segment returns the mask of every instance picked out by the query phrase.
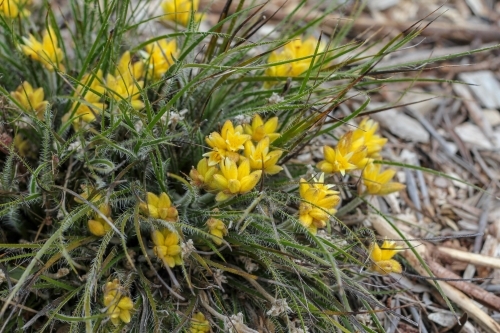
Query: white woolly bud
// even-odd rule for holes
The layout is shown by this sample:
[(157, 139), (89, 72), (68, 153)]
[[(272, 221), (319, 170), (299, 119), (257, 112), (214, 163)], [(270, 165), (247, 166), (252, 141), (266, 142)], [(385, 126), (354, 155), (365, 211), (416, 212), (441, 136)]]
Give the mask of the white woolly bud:
[(190, 255), (195, 249), (192, 238), (186, 241), (188, 242), (182, 242), (181, 245), (181, 254), (182, 258), (185, 258), (190, 256)]
[(271, 96), (268, 100), (269, 103), (272, 104), (277, 104), (285, 101), (284, 97), (281, 96), (274, 92), (273, 92)]
[(278, 316), (284, 313), (290, 312), (292, 311), (290, 307), (288, 305), (286, 301), (286, 299), (275, 299), (270, 310), (268, 312), (267, 310), (267, 315), (274, 316)]

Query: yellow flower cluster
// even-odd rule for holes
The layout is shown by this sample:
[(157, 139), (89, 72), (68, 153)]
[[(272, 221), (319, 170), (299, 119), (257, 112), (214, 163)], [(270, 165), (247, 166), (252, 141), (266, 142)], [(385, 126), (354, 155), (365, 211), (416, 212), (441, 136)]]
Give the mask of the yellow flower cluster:
[(282, 170), (282, 167), (276, 165), (283, 152), (282, 150), (271, 150), (270, 143), (280, 136), (276, 131), (278, 124), (278, 118), (274, 117), (265, 122), (257, 114), (250, 125), (239, 125), (235, 127), (230, 120), (226, 121), (220, 132), (213, 132), (206, 138), (206, 142), (213, 150), (204, 154), (205, 158), (199, 161), (197, 168), (191, 170), (190, 177), (194, 185), (210, 191), (218, 192), (216, 200), (221, 201), (227, 200), (235, 195), (247, 193), (253, 189), (259, 181), (263, 173), (271, 175), (275, 174)]
[(195, 12), (193, 18), (195, 22), (199, 22), (203, 18), (203, 14), (196, 13), (199, 7), (199, 0), (166, 0), (161, 3), (161, 6), (165, 14), (163, 19), (167, 20), (172, 21), (184, 26), (187, 26), (192, 12)]
[(139, 80), (143, 77), (144, 71), (144, 65), (142, 61), (137, 61), (132, 64), (130, 51), (126, 51), (121, 57), (113, 74), (108, 73), (105, 82), (102, 86), (108, 91), (110, 98), (118, 102), (124, 100), (130, 103), (130, 104), (134, 109), (138, 110), (144, 107), (144, 103), (140, 99), (140, 91), (143, 87), (145, 81)]
[(380, 173), (380, 165), (373, 164), (373, 159), (380, 159), (380, 153), (387, 140), (376, 134), (378, 127), (378, 123), (365, 117), (361, 122), (356, 130), (348, 132), (341, 137), (336, 147), (323, 146), (324, 159), (317, 164), (318, 169), (326, 173), (333, 173), (340, 172), (343, 176), (347, 172), (355, 170), (363, 170), (363, 182), (369, 194), (378, 195), (383, 195), (398, 191), (404, 188), (404, 185), (394, 182), (390, 182), (396, 171), (388, 170)]
[[(145, 59), (133, 62), (130, 52), (126, 51), (120, 59), (113, 73), (107, 73), (104, 83), (101, 77), (97, 82), (102, 82), (101, 89), (105, 90), (109, 93), (110, 98), (118, 102), (125, 100), (136, 110), (144, 109), (144, 103), (140, 100), (141, 96), (140, 92), (144, 86), (143, 79), (147, 70), (153, 80), (157, 80), (173, 65), (174, 57), (178, 54), (177, 45), (175, 40), (168, 42), (165, 40), (161, 40), (146, 46), (146, 51), (142, 53)], [(144, 68), (146, 63), (149, 68)]]
[(328, 185), (324, 183), (324, 175), (323, 173), (317, 178), (313, 178), (311, 182), (307, 182), (303, 177), (300, 181), (299, 191), (302, 201), (299, 207), (299, 220), (303, 226), (307, 227), (312, 234), (316, 234), (318, 228), (324, 228), (331, 215), (333, 215), (336, 211), (334, 207), (339, 203), (340, 199), (338, 195), (339, 192), (332, 190), (333, 185)]
[(366, 188), (367, 193), (374, 195), (385, 195), (405, 189), (405, 185), (397, 182), (391, 182), (392, 179), (397, 171), (391, 169), (381, 172), (381, 165), (377, 164), (369, 163), (363, 171), (362, 178), (363, 176), (363, 183)]
[(119, 279), (115, 279), (111, 282), (107, 282), (104, 289), (104, 304), (107, 308), (107, 315), (110, 317), (111, 321), (114, 325), (118, 325), (121, 321), (128, 324), (131, 320), (131, 314), (130, 312), (133, 308), (133, 302), (130, 297), (123, 295), (123, 289), (118, 280)]
[(189, 333), (206, 333), (210, 332), (210, 326), (209, 322), (205, 317), (203, 313), (199, 312), (195, 314), (194, 314), (192, 318), (191, 319), (191, 324), (189, 329)]
[(182, 264), (181, 253), (181, 248), (179, 244), (180, 240), (178, 235), (166, 228), (160, 231), (158, 230), (153, 231), (151, 238), (154, 244), (153, 250), (155, 255), (163, 262), (165, 266), (172, 268), (176, 266)]
[[(265, 75), (275, 77), (296, 77), (308, 70), (312, 63), (313, 57), (315, 53), (318, 41), (313, 36), (305, 40), (299, 39), (293, 40), (286, 44), (281, 51), (276, 50), (272, 52), (268, 60), (269, 64), (288, 61), (291, 61), (289, 62), (268, 67), (265, 72)], [(322, 52), (325, 48), (324, 44), (320, 44), (317, 52)], [(266, 82), (266, 86), (268, 87), (273, 84)]]
[(42, 42), (38, 41), (31, 33), (28, 38), (23, 37), (24, 45), (20, 46), (23, 53), (30, 58), (41, 63), (46, 68), (51, 71), (54, 71), (56, 67), (61, 71), (65, 70), (62, 61), (64, 57), (62, 50), (58, 46), (58, 37), (52, 28), (50, 28), (43, 33)]
[(28, 139), (24, 138), (22, 134), (18, 133), (14, 138), (13, 140), (13, 144), (17, 151), (19, 155), (25, 158), (36, 158), (36, 149)]
[(105, 90), (101, 84), (103, 81), (103, 75), (101, 69), (95, 74), (88, 74), (84, 75), (75, 90), (74, 95), (77, 100), (73, 102), (71, 111), (66, 114), (63, 118), (63, 122), (67, 122), (72, 115), (74, 117), (73, 126), (76, 132), (83, 126), (92, 122), (96, 119), (96, 116), (102, 113), (106, 105), (100, 101), (101, 98)]
[(35, 114), (39, 120), (43, 120), (44, 116), (48, 103), (44, 98), (44, 91), (42, 87), (38, 88), (35, 91), (29, 82), (24, 81), (15, 91), (11, 92), (11, 96), (19, 102), (19, 103), (26, 112), (30, 112)]
[[(104, 236), (108, 232), (112, 229), (111, 227), (99, 214), (95, 213), (93, 218), (88, 221), (88, 227), (90, 232), (94, 235), (100, 237)], [(98, 192), (91, 186), (83, 187), (84, 192), (80, 194), (81, 197), (93, 203), (99, 202), (102, 198), (102, 195)], [(112, 221), (111, 214), (111, 208), (108, 203), (103, 203), (98, 206), (100, 212), (106, 216), (108, 220)], [(75, 197), (75, 201), (79, 203), (84, 203), (86, 202)]]
[(173, 206), (171, 201), (168, 195), (164, 191), (158, 196), (151, 192), (147, 192), (147, 198), (145, 203), (141, 202), (139, 205), (140, 210), (147, 216), (157, 219), (161, 219), (170, 222), (176, 222), (178, 219), (178, 212), (175, 206)]
[(0, 15), (10, 18), (15, 18), (19, 16), (24, 17), (28, 17), (31, 13), (25, 7), (31, 3), (31, 0), (2, 0), (0, 3)]
[(398, 252), (403, 251), (401, 247), (396, 245), (395, 242), (385, 240), (380, 248), (377, 243), (372, 243), (370, 247), (370, 258), (372, 262), (370, 269), (381, 274), (386, 275), (392, 273), (402, 273), (402, 268), (400, 263), (393, 259), (392, 259)]
[[(103, 236), (112, 229), (110, 225), (98, 214), (96, 213), (94, 216), (94, 218), (88, 221), (88, 226), (91, 233), (96, 236), (101, 237)], [(111, 210), (109, 206), (104, 204), (99, 207), (99, 209), (108, 219), (108, 220), (112, 221), (111, 216)]]
[(149, 44), (145, 47), (146, 51), (142, 53), (145, 59), (148, 67), (148, 75), (156, 81), (160, 79), (168, 70), (172, 66), (174, 62), (174, 58), (177, 57), (179, 52), (177, 48), (177, 44), (175, 39), (169, 42), (166, 40), (162, 40)]
[(222, 244), (222, 240), (228, 233), (227, 227), (226, 226), (224, 222), (218, 219), (214, 218), (211, 218), (207, 220), (206, 224), (208, 228), (210, 234), (214, 236), (212, 238), (213, 242), (217, 245), (221, 245)]

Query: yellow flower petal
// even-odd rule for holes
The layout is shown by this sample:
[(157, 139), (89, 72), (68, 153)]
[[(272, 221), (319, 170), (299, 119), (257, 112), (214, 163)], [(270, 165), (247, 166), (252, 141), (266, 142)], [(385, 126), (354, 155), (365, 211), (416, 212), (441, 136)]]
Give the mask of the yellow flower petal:
[(118, 303), (118, 307), (121, 309), (125, 310), (129, 310), (133, 308), (133, 304), (132, 300), (128, 297), (122, 297)]
[(119, 315), (120, 320), (124, 322), (125, 323), (129, 323), (131, 321), (131, 317), (130, 312), (129, 310), (121, 310), (120, 313), (120, 317)]
[(156, 230), (152, 232), (151, 238), (152, 240), (155, 245), (159, 246), (163, 246), (165, 243), (165, 239), (161, 231)]

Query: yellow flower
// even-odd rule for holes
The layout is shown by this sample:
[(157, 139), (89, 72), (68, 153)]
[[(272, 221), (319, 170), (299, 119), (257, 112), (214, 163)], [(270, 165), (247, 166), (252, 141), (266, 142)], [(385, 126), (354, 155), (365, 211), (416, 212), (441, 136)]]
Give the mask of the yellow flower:
[(21, 48), (24, 54), (32, 59), (41, 63), (46, 68), (51, 71), (53, 71), (57, 68), (62, 71), (66, 70), (62, 64), (64, 56), (62, 50), (58, 46), (58, 40), (56, 35), (52, 28), (50, 28), (44, 32), (42, 42), (39, 42), (31, 33), (28, 38), (22, 37), (25, 45), (21, 45)]
[(265, 174), (273, 175), (279, 172), (284, 168), (276, 165), (283, 152), (282, 150), (276, 150), (269, 152), (269, 137), (265, 137), (256, 146), (250, 141), (245, 142), (245, 148), (244, 152), (250, 163), (251, 170), (262, 170)]
[(325, 160), (321, 161), (317, 164), (317, 168), (326, 173), (330, 173), (339, 172), (343, 175), (348, 171), (356, 169), (357, 167), (349, 161), (349, 160), (352, 155), (352, 153), (345, 154), (344, 156), (338, 147), (334, 148), (325, 145), (323, 148), (324, 156)]
[(301, 179), (299, 189), (300, 196), (303, 201), (299, 207), (299, 219), (303, 226), (307, 227), (311, 233), (316, 234), (318, 228), (324, 228), (331, 215), (333, 215), (336, 211), (334, 207), (339, 203), (340, 199), (337, 191), (331, 189), (333, 185), (324, 184), (324, 174), (322, 173), (317, 180), (315, 177), (310, 184), (305, 179)]
[(101, 70), (99, 70), (96, 75), (92, 74), (88, 74), (84, 75), (75, 90), (74, 96), (80, 98), (80, 100), (73, 102), (72, 111), (66, 114), (63, 118), (63, 122), (67, 122), (72, 114), (75, 118), (73, 121), (73, 126), (76, 132), (82, 126), (80, 125), (88, 124), (96, 119), (96, 115), (100, 114), (105, 107), (105, 103), (99, 102), (104, 92), (105, 88), (101, 85), (103, 81), (103, 75)]
[(378, 158), (380, 152), (387, 141), (387, 139), (375, 134), (379, 126), (377, 122), (368, 118), (364, 118), (359, 125), (357, 129), (353, 131), (352, 140), (355, 145), (363, 145), (367, 147), (367, 156), (371, 158)]
[(155, 246), (153, 248), (154, 253), (158, 258), (162, 260), (165, 266), (172, 268), (176, 265), (182, 265), (181, 252), (181, 248), (179, 245), (180, 240), (178, 235), (168, 229), (164, 229), (161, 231), (155, 230), (152, 234), (151, 238)]
[(125, 77), (120, 75), (116, 76), (110, 75), (112, 74), (107, 74), (106, 79), (106, 84), (105, 88), (110, 92), (110, 97), (116, 101), (121, 102), (119, 101), (126, 100), (136, 110), (142, 109), (144, 107), (144, 103), (140, 99), (140, 89), (142, 89), (144, 85), (144, 81), (135, 81), (131, 80), (131, 76), (128, 78), (126, 74)]
[(381, 165), (377, 164), (369, 163), (363, 171), (362, 178), (363, 176), (363, 184), (365, 185), (367, 193), (374, 195), (384, 195), (395, 192), (399, 191), (405, 188), (405, 185), (397, 182), (391, 182), (391, 179), (395, 176), (396, 171), (391, 169), (381, 172)]
[(206, 223), (208, 227), (209, 231), (209, 233), (216, 237), (212, 237), (212, 239), (216, 245), (220, 245), (222, 244), (222, 240), (228, 233), (227, 227), (226, 226), (223, 221), (213, 218), (209, 218)]
[(208, 159), (203, 158), (198, 162), (196, 170), (193, 166), (190, 172), (190, 177), (193, 185), (203, 188), (212, 189), (214, 188), (213, 179), (213, 175), (218, 172), (217, 167), (208, 165)]
[(165, 39), (147, 45), (145, 54), (146, 56), (146, 62), (148, 65), (148, 75), (152, 77), (155, 80), (159, 80), (168, 70), (172, 66), (174, 62), (174, 57), (177, 57), (179, 52), (177, 48), (177, 44), (175, 38), (169, 42)]
[(11, 92), (11, 96), (19, 102), (25, 111), (29, 111), (34, 112), (39, 120), (43, 120), (45, 111), (48, 104), (48, 102), (44, 100), (44, 91), (42, 87), (34, 90), (30, 83), (24, 81), (15, 91)]
[(9, 18), (15, 18), (19, 16), (24, 17), (28, 17), (31, 13), (24, 7), (31, 1), (29, 0), (1, 0), (0, 3), (0, 15), (2, 15)]
[(343, 135), (335, 148), (330, 147), (325, 145), (323, 148), (324, 156), (325, 160), (319, 162), (317, 166), (322, 172), (331, 173), (340, 172), (343, 176), (347, 171), (364, 168), (367, 165), (369, 161), (366, 156), (367, 154), (367, 150), (366, 146), (358, 144), (354, 145), (352, 141), (353, 132), (351, 131)]
[(261, 117), (257, 113), (253, 119), (251, 124), (245, 124), (244, 129), (245, 133), (250, 135), (252, 140), (255, 142), (260, 142), (265, 136), (269, 137), (270, 143), (276, 140), (280, 135), (280, 133), (275, 132), (278, 126), (278, 117), (273, 117), (268, 120), (264, 123)]
[[(83, 192), (79, 195), (83, 198), (92, 202), (95, 202), (100, 200), (102, 196), (98, 191), (96, 191), (94, 187), (86, 185), (82, 185), (82, 188)], [(79, 203), (84, 203), (84, 201), (76, 197), (75, 196), (74, 200)]]
[[(99, 214), (95, 214), (94, 219), (88, 220), (88, 227), (90, 232), (94, 235), (100, 237), (104, 236), (108, 232), (113, 229)], [(107, 204), (102, 204), (99, 209), (111, 222), (112, 220), (110, 216), (111, 212), (111, 207)]]
[[(188, 25), (191, 14), (192, 11), (196, 12), (199, 7), (199, 0), (166, 0), (161, 3), (161, 6), (165, 14), (165, 19), (175, 22), (184, 26)], [(194, 13), (194, 21), (197, 22), (201, 21), (203, 14)]]
[(250, 139), (250, 135), (244, 134), (243, 127), (240, 125), (234, 127), (231, 121), (227, 120), (223, 126), (220, 133), (216, 132), (212, 132), (205, 140), (208, 145), (214, 150), (211, 151), (202, 155), (209, 158), (208, 165), (211, 166), (218, 164), (226, 157), (230, 158), (232, 161), (237, 162), (240, 156), (238, 153), (239, 150), (244, 149), (244, 144)]
[(112, 230), (111, 226), (101, 217), (97, 216), (92, 219), (88, 221), (88, 227), (90, 232), (94, 235), (100, 237), (104, 236), (105, 234), (111, 230)]
[(14, 138), (13, 140), (13, 144), (16, 149), (18, 153), (21, 157), (30, 158), (36, 158), (36, 154), (34, 148), (29, 140), (24, 138), (23, 137), (22, 135), (18, 133)]
[(250, 163), (247, 159), (243, 160), (238, 168), (235, 163), (228, 158), (227, 158), (219, 163), (221, 174), (217, 174), (213, 175), (215, 184), (220, 191), (216, 197), (216, 201), (223, 201), (228, 199), (237, 194), (243, 194), (252, 190), (260, 180), (262, 173), (261, 169), (250, 173)]
[(127, 84), (129, 85), (138, 80), (142, 78), (144, 74), (144, 65), (142, 61), (137, 61), (133, 63), (131, 61), (130, 51), (126, 51), (122, 56), (119, 61), (114, 73), (115, 78), (122, 77)]
[[(90, 202), (95, 203), (101, 200), (102, 196), (103, 195), (92, 186), (87, 185), (83, 185), (81, 186), (83, 191), (80, 195), (81, 197)], [(78, 203), (82, 204), (86, 202), (76, 197), (74, 197), (74, 200)], [(98, 208), (101, 209), (101, 206), (107, 205), (105, 203)], [(106, 212), (105, 215), (107, 215)], [(102, 208), (105, 209), (107, 208)]]
[[(273, 51), (268, 59), (268, 63), (272, 64), (273, 63), (287, 61), (310, 56), (309, 58), (290, 62), (283, 64), (268, 67), (265, 72), (265, 75), (269, 76), (288, 77), (296, 77), (308, 70), (311, 65), (318, 41), (313, 37), (311, 37), (306, 40), (298, 39), (293, 40), (286, 44), (281, 51)], [(325, 47), (322, 43), (320, 45), (317, 52), (322, 52)], [(274, 84), (270, 84), (266, 82), (267, 86)]]
[(377, 243), (371, 244), (370, 249), (370, 258), (372, 262), (370, 269), (381, 274), (386, 275), (392, 273), (402, 273), (402, 268), (400, 263), (391, 258), (403, 249), (399, 246), (396, 246), (395, 242), (385, 240), (380, 248)]
[(107, 282), (105, 286), (104, 295), (104, 304), (107, 308), (107, 313), (111, 320), (114, 325), (118, 325), (121, 321), (128, 324), (131, 320), (131, 316), (130, 312), (133, 308), (133, 302), (129, 296), (123, 296), (122, 292), (122, 288), (119, 283), (118, 279), (115, 279), (111, 282)]
[(147, 191), (147, 202), (145, 203), (141, 202), (139, 206), (140, 210), (147, 216), (157, 219), (162, 219), (169, 222), (176, 222), (178, 218), (178, 212), (175, 206), (172, 206), (171, 200), (165, 192), (162, 192), (159, 197), (153, 193)]
[(203, 313), (199, 312), (195, 314), (194, 314), (192, 318), (191, 319), (191, 324), (189, 329), (189, 333), (206, 333), (210, 332), (210, 326), (209, 322), (205, 317)]

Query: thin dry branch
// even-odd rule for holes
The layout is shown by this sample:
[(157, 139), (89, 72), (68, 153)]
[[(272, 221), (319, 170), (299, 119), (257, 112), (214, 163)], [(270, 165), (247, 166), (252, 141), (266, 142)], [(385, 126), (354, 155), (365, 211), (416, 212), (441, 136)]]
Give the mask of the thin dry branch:
[(437, 247), (438, 251), (435, 253), (438, 255), (442, 255), (441, 253), (445, 254), (453, 259), (481, 266), (495, 268), (500, 269), (500, 259), (496, 258), (473, 253), (467, 252), (445, 247)]

